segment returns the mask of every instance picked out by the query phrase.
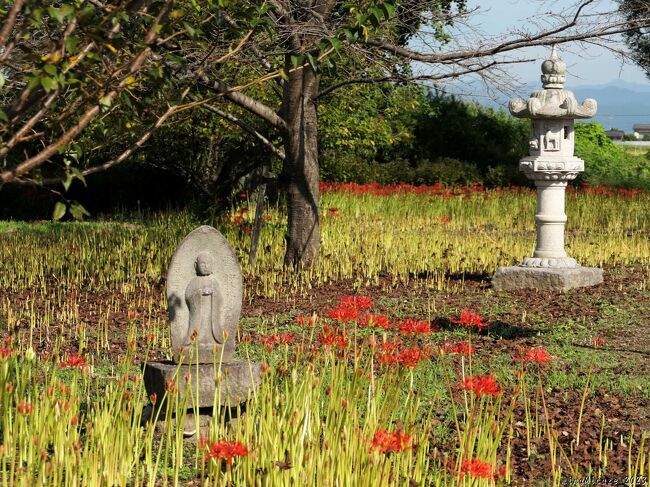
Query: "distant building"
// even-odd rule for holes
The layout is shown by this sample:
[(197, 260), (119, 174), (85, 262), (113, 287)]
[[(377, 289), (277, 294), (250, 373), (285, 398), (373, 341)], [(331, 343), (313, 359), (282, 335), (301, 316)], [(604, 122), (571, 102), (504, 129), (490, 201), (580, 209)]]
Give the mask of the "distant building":
[(605, 131), (606, 136), (612, 140), (623, 140), (623, 138), (625, 134), (623, 131), (614, 129), (610, 129), (610, 130)]
[(634, 132), (639, 134), (642, 138), (647, 135), (650, 135), (650, 124), (634, 124), (633, 128)]

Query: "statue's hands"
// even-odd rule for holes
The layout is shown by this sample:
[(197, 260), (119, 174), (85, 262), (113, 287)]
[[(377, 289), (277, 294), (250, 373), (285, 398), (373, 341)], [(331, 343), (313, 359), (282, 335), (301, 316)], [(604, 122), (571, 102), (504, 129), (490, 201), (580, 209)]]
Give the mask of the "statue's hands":
[(205, 296), (212, 295), (214, 291), (211, 287), (206, 287), (201, 289), (201, 295)]

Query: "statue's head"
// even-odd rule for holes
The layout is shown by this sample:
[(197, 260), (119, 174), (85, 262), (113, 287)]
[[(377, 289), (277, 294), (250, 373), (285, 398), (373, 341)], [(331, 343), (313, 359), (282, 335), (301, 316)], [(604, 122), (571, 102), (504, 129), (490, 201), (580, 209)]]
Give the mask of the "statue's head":
[(213, 273), (214, 265), (214, 257), (210, 253), (206, 251), (201, 251), (198, 255), (195, 262), (195, 268), (197, 275), (201, 276), (205, 276), (209, 275)]

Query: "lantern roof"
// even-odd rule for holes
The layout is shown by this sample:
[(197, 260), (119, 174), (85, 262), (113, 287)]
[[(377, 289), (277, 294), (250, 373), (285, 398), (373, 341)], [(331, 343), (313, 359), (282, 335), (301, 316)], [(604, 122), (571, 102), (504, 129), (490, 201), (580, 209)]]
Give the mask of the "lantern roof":
[(543, 62), (541, 66), (542, 73), (541, 78), (543, 89), (534, 91), (527, 101), (517, 98), (510, 100), (509, 109), (512, 115), (519, 118), (542, 119), (583, 119), (593, 117), (597, 109), (597, 101), (590, 98), (585, 100), (582, 104), (578, 103), (573, 92), (563, 89), (566, 76), (566, 63), (559, 58), (555, 47), (553, 45), (551, 57)]

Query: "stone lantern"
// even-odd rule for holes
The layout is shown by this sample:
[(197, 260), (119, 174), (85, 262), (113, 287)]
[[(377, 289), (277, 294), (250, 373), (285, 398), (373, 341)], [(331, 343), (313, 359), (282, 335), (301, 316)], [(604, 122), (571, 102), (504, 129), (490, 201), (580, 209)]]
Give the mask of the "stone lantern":
[(574, 120), (590, 118), (596, 114), (597, 102), (589, 98), (579, 105), (572, 92), (564, 89), (566, 65), (557, 55), (553, 46), (551, 57), (542, 64), (542, 90), (534, 91), (528, 100), (514, 99), (509, 102), (509, 110), (514, 117), (531, 119), (531, 129), (529, 141), (529, 156), (522, 158), (519, 167), (529, 179), (534, 180), (537, 190), (537, 212), (535, 216), (537, 231), (536, 247), (532, 257), (528, 257), (518, 266), (498, 268), (492, 280), (493, 286), (497, 289), (507, 290), (525, 288), (534, 288), (552, 290), (563, 290), (602, 283), (602, 269), (583, 267), (566, 254), (564, 247), (564, 229), (567, 218), (565, 212), (565, 192), (567, 184), (584, 170), (584, 161), (574, 156)]

